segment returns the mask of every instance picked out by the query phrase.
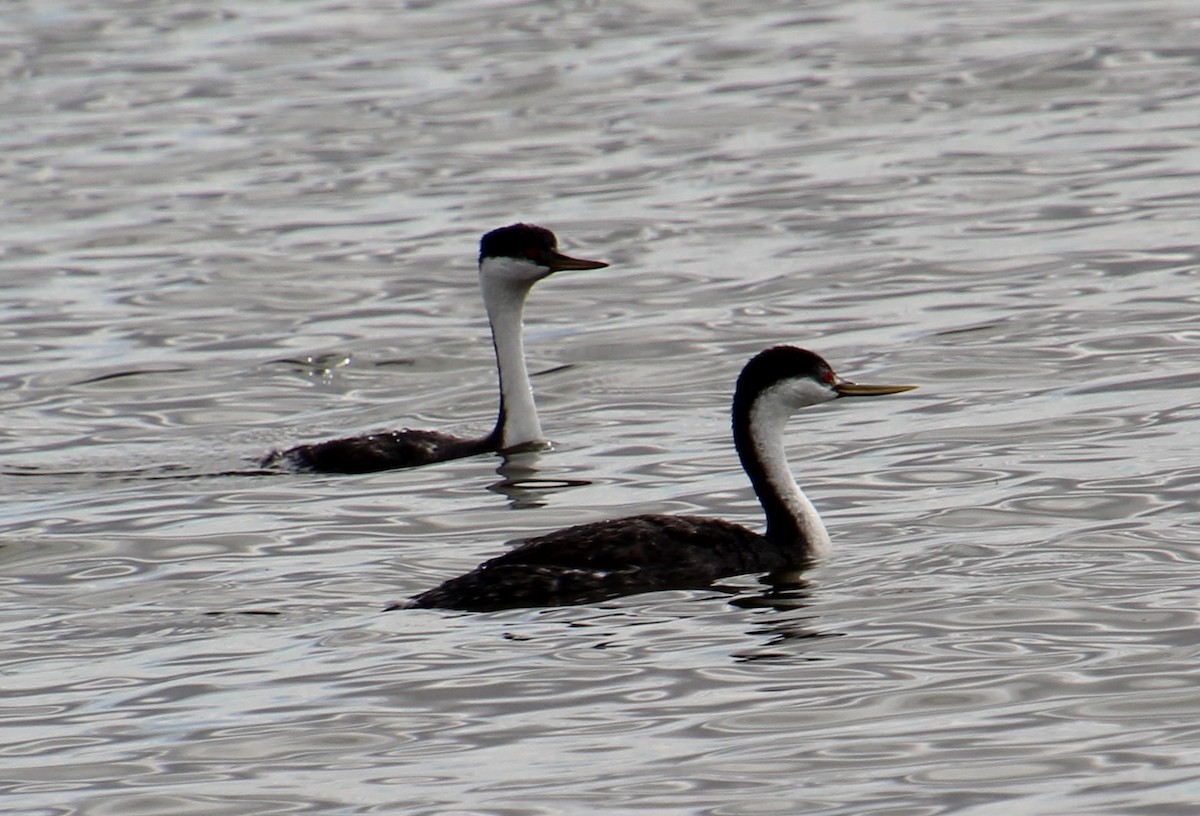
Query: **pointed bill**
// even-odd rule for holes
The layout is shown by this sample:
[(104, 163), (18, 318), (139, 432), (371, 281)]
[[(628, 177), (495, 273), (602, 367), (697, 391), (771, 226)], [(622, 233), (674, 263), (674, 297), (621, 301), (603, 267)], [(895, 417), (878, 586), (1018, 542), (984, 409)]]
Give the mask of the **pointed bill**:
[(880, 396), (904, 392), (916, 389), (917, 385), (879, 385), (859, 384), (843, 380), (839, 380), (833, 387), (839, 396), (850, 397)]
[(554, 251), (546, 252), (544, 261), (553, 271), (574, 270), (588, 270), (609, 267), (608, 263), (599, 261), (574, 258)]

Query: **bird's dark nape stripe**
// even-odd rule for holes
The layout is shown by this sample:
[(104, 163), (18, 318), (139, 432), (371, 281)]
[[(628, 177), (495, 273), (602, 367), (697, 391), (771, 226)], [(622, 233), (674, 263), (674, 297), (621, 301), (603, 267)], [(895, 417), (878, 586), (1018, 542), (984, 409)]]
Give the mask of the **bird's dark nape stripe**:
[(757, 398), (771, 387), (785, 380), (806, 378), (828, 383), (836, 377), (830, 366), (820, 356), (806, 350), (788, 346), (776, 346), (765, 350), (751, 359), (742, 370), (736, 384), (731, 415), (733, 440), (741, 463), (758, 497), (766, 519), (766, 538), (781, 542), (796, 542), (803, 537), (798, 521), (793, 515), (783, 497), (767, 476), (763, 463), (756, 454), (754, 441), (751, 437), (751, 413)]

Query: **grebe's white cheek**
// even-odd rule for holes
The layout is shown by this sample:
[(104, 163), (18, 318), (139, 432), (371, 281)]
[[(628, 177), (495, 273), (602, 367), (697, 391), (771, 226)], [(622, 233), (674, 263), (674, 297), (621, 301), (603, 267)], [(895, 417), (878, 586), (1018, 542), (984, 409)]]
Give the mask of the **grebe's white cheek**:
[(832, 387), (811, 378), (804, 378), (790, 381), (786, 388), (786, 396), (791, 407), (800, 408), (829, 401), (837, 398), (838, 394)]
[(485, 281), (507, 286), (531, 285), (552, 273), (549, 268), (525, 259), (506, 257), (490, 257), (484, 259), (480, 266), (480, 277)]

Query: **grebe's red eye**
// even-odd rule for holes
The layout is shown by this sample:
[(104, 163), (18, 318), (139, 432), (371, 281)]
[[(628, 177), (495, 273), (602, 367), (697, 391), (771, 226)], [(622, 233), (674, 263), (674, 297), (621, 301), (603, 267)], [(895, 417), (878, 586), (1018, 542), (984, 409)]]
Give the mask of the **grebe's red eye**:
[(824, 383), (828, 385), (835, 385), (837, 381), (837, 377), (833, 370), (827, 367), (823, 367), (821, 370), (821, 378)]

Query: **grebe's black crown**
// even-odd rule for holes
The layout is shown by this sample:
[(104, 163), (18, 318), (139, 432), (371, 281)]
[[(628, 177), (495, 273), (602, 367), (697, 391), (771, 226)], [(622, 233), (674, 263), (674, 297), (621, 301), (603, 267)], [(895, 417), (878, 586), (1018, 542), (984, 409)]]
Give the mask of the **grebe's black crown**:
[(537, 261), (547, 253), (557, 250), (557, 238), (551, 230), (534, 225), (518, 223), (487, 232), (481, 239), (479, 261), (489, 257), (505, 257)]
[(766, 349), (755, 356), (744, 367), (737, 381), (736, 392), (742, 399), (751, 399), (768, 388), (784, 380), (798, 378), (807, 378), (824, 383), (831, 383), (835, 376), (831, 367), (822, 357), (810, 351), (791, 346), (782, 345)]

